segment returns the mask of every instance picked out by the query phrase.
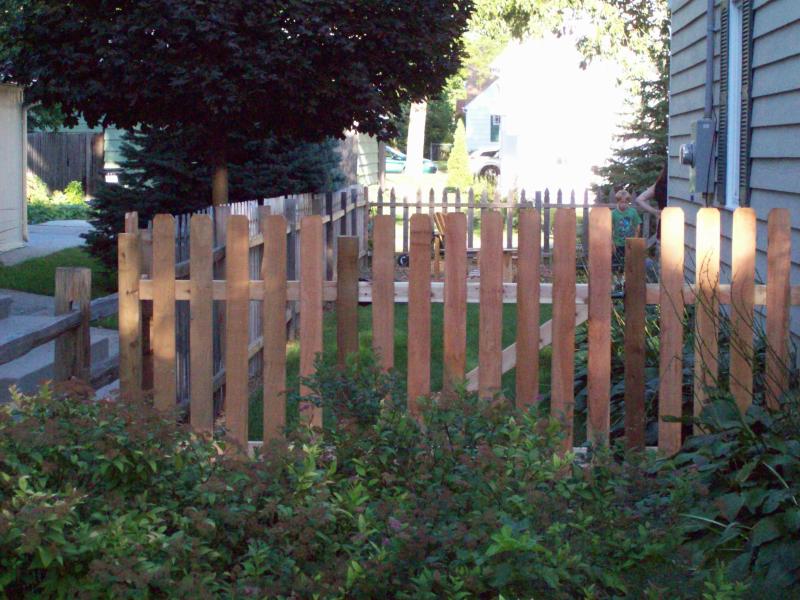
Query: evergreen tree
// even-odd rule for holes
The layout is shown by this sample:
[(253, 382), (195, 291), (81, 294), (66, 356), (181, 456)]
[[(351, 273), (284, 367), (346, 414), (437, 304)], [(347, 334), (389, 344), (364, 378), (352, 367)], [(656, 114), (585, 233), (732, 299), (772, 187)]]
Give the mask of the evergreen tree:
[(626, 185), (635, 193), (639, 193), (654, 183), (668, 159), (669, 72), (669, 17), (664, 13), (656, 23), (657, 27), (655, 35), (659, 41), (648, 48), (649, 61), (655, 66), (656, 76), (650, 78), (642, 76), (636, 78), (634, 87), (636, 94), (629, 103), (631, 110), (629, 120), (622, 125), (622, 132), (617, 138), (619, 143), (613, 150), (612, 155), (604, 166), (595, 168), (595, 172), (606, 182), (600, 186), (603, 194), (607, 194), (610, 187)]
[[(207, 165), (189, 155), (190, 134), (169, 129), (146, 132), (126, 133), (122, 147), (123, 161), (119, 184), (107, 184), (100, 187), (92, 204), (94, 231), (85, 235), (91, 253), (112, 270), (116, 268), (116, 234), (123, 230), (125, 212), (137, 211), (142, 225), (160, 212), (176, 214), (191, 212), (209, 206)], [(298, 143), (273, 139), (263, 141), (238, 141), (244, 161), (230, 165), (230, 201), (237, 201), (279, 196), (283, 194), (327, 191), (343, 185), (344, 178), (339, 168), (340, 158), (335, 140), (318, 143)]]
[(463, 120), (459, 120), (457, 124), (454, 136), (453, 146), (447, 163), (448, 186), (455, 187), (464, 190), (469, 188), (473, 182), (473, 177), (470, 168), (468, 151), (467, 151), (465, 126)]

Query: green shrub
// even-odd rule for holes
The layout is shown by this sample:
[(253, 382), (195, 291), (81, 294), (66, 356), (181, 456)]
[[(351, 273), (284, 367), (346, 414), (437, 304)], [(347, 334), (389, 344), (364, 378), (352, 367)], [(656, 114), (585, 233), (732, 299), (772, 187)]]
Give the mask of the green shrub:
[(787, 392), (780, 410), (772, 412), (754, 403), (743, 416), (732, 398), (723, 393), (705, 408), (697, 422), (705, 433), (689, 439), (675, 463), (681, 468), (672, 477), (687, 477), (689, 470), (697, 479), (695, 504), (687, 517), (687, 528), (698, 556), (703, 562), (725, 561), (730, 579), (750, 579), (759, 593), (772, 597), (781, 596), (800, 585), (800, 446), (800, 392), (796, 388)]
[(421, 424), (407, 415), (399, 402), (380, 404), (377, 397), (392, 390), (392, 376), (380, 375), (373, 361), (363, 355), (350, 361), (346, 377), (323, 371), (306, 382), (325, 395), (318, 403), (350, 414), (324, 433), (301, 428), (291, 432), (288, 443), (269, 445), (255, 462), (220, 452), (224, 444), (205, 439), (140, 403), (87, 401), (76, 394), (42, 394), (17, 400), (0, 412), (0, 590), (11, 597), (69, 595), (78, 588), (87, 597), (181, 597), (460, 598), (487, 597), (607, 598), (624, 596), (694, 598), (709, 586), (727, 590), (725, 580), (694, 575), (673, 531), (679, 518), (669, 493), (647, 464), (613, 462), (607, 455), (596, 455), (583, 462), (559, 456), (560, 432), (556, 424), (503, 403), (488, 404), (471, 395), (451, 400), (447, 407), (427, 402)]
[(87, 219), (90, 214), (90, 209), (85, 200), (81, 182), (77, 181), (70, 182), (63, 191), (56, 190), (51, 194), (46, 184), (36, 175), (29, 173), (27, 177), (27, 206), (28, 221), (31, 225), (54, 220)]
[(465, 127), (463, 120), (459, 120), (457, 124), (454, 136), (453, 146), (447, 161), (447, 182), (448, 186), (466, 190), (473, 184), (473, 177), (469, 163), (469, 156), (467, 148)]

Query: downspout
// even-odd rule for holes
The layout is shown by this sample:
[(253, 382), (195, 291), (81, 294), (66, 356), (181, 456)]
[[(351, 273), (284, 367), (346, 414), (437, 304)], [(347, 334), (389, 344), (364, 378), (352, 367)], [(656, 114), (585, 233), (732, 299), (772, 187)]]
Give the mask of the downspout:
[(713, 112), (713, 87), (714, 65), (714, 50), (715, 0), (707, 0), (707, 8), (706, 19), (707, 23), (706, 44), (706, 65), (705, 88), (704, 118), (711, 119)]

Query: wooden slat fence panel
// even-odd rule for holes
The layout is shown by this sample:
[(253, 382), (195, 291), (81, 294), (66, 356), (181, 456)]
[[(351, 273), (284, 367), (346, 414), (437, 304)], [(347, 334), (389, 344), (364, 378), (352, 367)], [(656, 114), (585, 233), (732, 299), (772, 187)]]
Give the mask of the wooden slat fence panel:
[(734, 212), (733, 223), (731, 290), (731, 302), (730, 313), (731, 325), (730, 348), (730, 390), (741, 411), (745, 412), (752, 402), (753, 386), (754, 290), (755, 286), (756, 228), (756, 214), (752, 208), (739, 208)]
[(429, 215), (415, 214), (411, 219), (410, 271), (409, 276), (407, 389), (409, 409), (413, 415), (418, 416), (420, 411), (418, 404), (419, 397), (426, 397), (430, 393), (431, 315), (430, 288), (431, 276), (430, 272), (431, 266), (430, 262), (432, 227), (432, 220)]
[(541, 234), (540, 215), (539, 210), (526, 208), (519, 212), (519, 239), (517, 325), (516, 349), (517, 353), (516, 384), (516, 398), (517, 406), (529, 406), (538, 402), (539, 386), (540, 274), (540, 238)]
[(270, 215), (262, 223), (262, 230), (264, 237), (264, 252), (270, 259), (262, 262), (262, 277), (264, 282), (263, 319), (264, 352), (263, 357), (263, 434), (265, 442), (278, 438), (282, 435), (286, 423), (285, 404), (286, 370), (286, 306), (287, 302), (286, 219), (281, 215)]
[(230, 437), (242, 447), (248, 443), (248, 349), (249, 283), (249, 223), (246, 215), (233, 215), (228, 219), (226, 255), (226, 289), (225, 382), (225, 413), (227, 429)]
[(684, 302), (683, 291), (684, 279), (684, 217), (682, 209), (675, 207), (669, 207), (662, 211), (661, 222), (662, 229), (660, 302), (659, 381), (658, 444), (661, 451), (670, 455), (675, 453), (681, 448), (681, 423), (672, 421), (668, 422), (665, 418), (675, 419), (682, 417)]
[(718, 296), (720, 259), (720, 219), (719, 210), (712, 208), (701, 208), (697, 214), (696, 257), (696, 281), (698, 293), (695, 305), (695, 339), (694, 390), (694, 415), (698, 416), (707, 402), (709, 390), (717, 385), (718, 375), (719, 300)]
[(625, 317), (624, 339), (625, 369), (624, 379), (625, 385), (625, 444), (628, 449), (643, 450), (645, 445), (646, 410), (645, 405), (645, 362), (646, 340), (645, 329), (646, 307), (646, 290), (645, 267), (646, 249), (645, 238), (630, 238), (626, 240), (625, 259), (625, 297), (624, 301)]
[[(551, 408), (554, 418), (564, 419), (566, 450), (573, 442), (575, 327), (589, 316), (587, 439), (597, 445), (609, 443), (611, 289), (611, 219), (607, 206), (587, 207), (589, 282), (578, 284), (576, 260), (580, 244), (573, 201), (554, 209), (553, 284), (541, 282), (539, 268), (545, 244), (543, 220), (550, 206), (534, 196), (544, 213), (531, 208), (527, 196), (500, 210), (484, 209), (481, 218), (480, 280), (468, 277), (469, 209), (440, 215), (446, 240), (445, 282), (431, 280), (432, 222), (427, 210), (410, 218), (411, 265), (408, 282), (395, 281), (395, 221), (391, 215), (376, 216), (372, 223), (372, 282), (357, 281), (367, 194), (352, 190), (342, 196), (344, 209), (331, 215), (322, 196), (293, 196), (260, 208), (257, 203), (239, 203), (190, 217), (158, 216), (153, 225), (153, 279), (142, 278), (142, 234), (129, 218), (128, 232), (119, 236), (121, 372), (123, 392), (141, 396), (142, 307), (153, 302), (156, 357), (156, 406), (170, 410), (182, 398), (175, 368), (181, 364), (180, 306), (187, 307), (188, 395), (193, 426), (207, 432), (214, 426), (212, 395), (224, 387), (226, 420), (232, 438), (242, 446), (248, 441), (247, 418), (248, 381), (256, 369), (264, 375), (264, 439), (281, 438), (286, 422), (286, 310), (289, 303), (300, 302), (300, 373), (311, 376), (317, 354), (322, 350), (322, 302), (337, 302), (338, 344), (342, 357), (358, 347), (357, 302), (373, 302), (373, 343), (386, 369), (394, 366), (394, 303), (408, 302), (408, 410), (419, 415), (418, 399), (431, 393), (431, 302), (444, 302), (444, 397), (464, 378), (489, 400), (501, 393), (501, 375), (520, 364), (516, 374), (517, 404), (525, 407), (538, 401), (538, 349), (552, 340)], [(660, 304), (660, 362), (658, 442), (661, 451), (673, 454), (681, 445), (681, 424), (664, 420), (682, 412), (684, 305), (695, 304), (695, 375), (707, 378), (694, 386), (695, 411), (702, 409), (710, 385), (716, 384), (719, 322), (723, 314), (731, 314), (733, 371), (731, 387), (742, 410), (753, 392), (752, 322), (755, 306), (767, 307), (767, 364), (768, 400), (774, 409), (785, 386), (790, 305), (800, 305), (800, 286), (791, 287), (789, 268), (791, 254), (789, 215), (779, 209), (770, 215), (768, 285), (754, 284), (755, 225), (753, 211), (744, 208), (735, 214), (732, 284), (720, 283), (719, 210), (700, 210), (696, 284), (684, 283), (683, 211), (672, 208), (664, 210), (660, 284), (645, 284), (645, 239), (628, 240), (625, 286), (625, 409), (627, 446), (643, 448), (646, 428), (644, 394), (645, 305)], [(466, 304), (480, 302), (478, 367), (466, 375)], [(503, 256), (507, 255), (509, 211), (518, 210), (518, 282), (503, 282)], [(336, 241), (340, 266), (335, 281), (327, 281), (328, 226), (340, 232), (343, 220), (355, 235)], [(517, 342), (502, 349), (503, 304), (517, 302)], [(225, 368), (210, 369), (215, 331), (224, 331)], [(539, 303), (553, 304), (553, 321), (539, 326)], [(300, 217), (294, 225), (282, 216), (269, 216), (272, 205)], [(213, 232), (226, 245), (220, 254), (212, 246)], [(320, 410), (308, 412), (314, 426), (322, 425)], [(214, 305), (225, 306), (223, 319), (211, 313)]]
[(503, 249), (502, 244), (503, 218), (499, 211), (483, 210), (481, 217), (480, 286), (479, 335), (479, 397), (492, 400), (501, 391), (502, 363), (502, 319), (503, 315), (502, 298), (503, 285), (502, 272)]
[(372, 263), (373, 287), (372, 310), (373, 349), (377, 354), (383, 369), (388, 370), (394, 367), (394, 260), (395, 224), (391, 215), (381, 215), (375, 217), (373, 223), (373, 259)]
[(213, 232), (211, 219), (206, 215), (194, 215), (191, 220), (191, 264), (190, 273), (192, 290), (190, 304), (190, 390), (190, 423), (197, 431), (212, 432), (214, 428), (213, 383), (213, 356), (209, 349), (213, 347), (213, 314), (212, 285), (213, 271), (212, 252)]
[(612, 269), (611, 261), (612, 249), (612, 222), (610, 209), (603, 207), (597, 207), (591, 210), (588, 220), (592, 229), (588, 254), (589, 298), (588, 350), (588, 399), (587, 438), (596, 445), (608, 445), (610, 429), (611, 354), (611, 322), (612, 314), (611, 291)]
[(789, 332), (789, 308), (791, 253), (791, 223), (788, 209), (779, 208), (771, 211), (768, 220), (768, 251), (766, 336), (768, 347), (766, 358), (766, 399), (768, 407), (778, 410), (782, 393), (787, 390), (789, 378), (789, 354), (788, 350)]
[(466, 281), (467, 268), (466, 241), (466, 216), (460, 212), (446, 214), (445, 247), (447, 252), (445, 262), (445, 286), (444, 329), (443, 387), (445, 392), (452, 393), (464, 378), (466, 363), (467, 288)]
[(575, 285), (576, 281), (575, 266), (576, 253), (574, 241), (576, 228), (575, 211), (571, 209), (557, 209), (555, 219), (555, 230), (553, 260), (553, 324), (551, 382), (551, 411), (554, 417), (561, 421), (565, 431), (564, 448), (569, 450), (573, 444), (574, 380), (575, 326)]
[(162, 214), (155, 218), (153, 232), (153, 324), (152, 344), (154, 349), (154, 403), (157, 409), (165, 412), (174, 410), (177, 396), (176, 363), (175, 296), (175, 223), (172, 216)]
[[(314, 374), (314, 364), (318, 354), (323, 350), (322, 320), (323, 312), (322, 279), (323, 275), (322, 260), (322, 220), (320, 216), (305, 216), (302, 220), (301, 227), (302, 245), (301, 243), (300, 278), (300, 377), (308, 377)], [(301, 418), (309, 421), (312, 426), (322, 427), (322, 409), (306, 403), (301, 408)], [(307, 386), (301, 385), (301, 395), (307, 396), (312, 392)]]

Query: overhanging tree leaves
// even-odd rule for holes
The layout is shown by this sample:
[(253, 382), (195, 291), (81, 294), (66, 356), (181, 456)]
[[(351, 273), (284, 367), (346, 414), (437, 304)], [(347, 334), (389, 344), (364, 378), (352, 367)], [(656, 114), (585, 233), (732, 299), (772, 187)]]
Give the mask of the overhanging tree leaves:
[(198, 130), (193, 155), (214, 167), (219, 185), (215, 200), (224, 200), (225, 166), (242, 151), (231, 142), (234, 137), (256, 140), (275, 136), (314, 141), (337, 135), (356, 124), (360, 131), (390, 138), (394, 133), (387, 115), (398, 114), (403, 104), (434, 95), (458, 68), (461, 38), (472, 8), (472, 0), (408, 0), (403, 2), (364, 0), (208, 0), (203, 2), (180, 0), (0, 0), (0, 79), (27, 85), (27, 100), (47, 106), (58, 104), (73, 124), (81, 114), (89, 125), (113, 125), (126, 129), (171, 127)]

